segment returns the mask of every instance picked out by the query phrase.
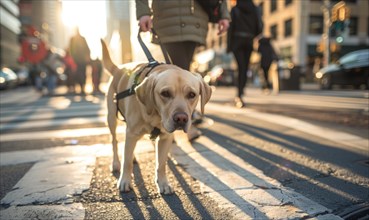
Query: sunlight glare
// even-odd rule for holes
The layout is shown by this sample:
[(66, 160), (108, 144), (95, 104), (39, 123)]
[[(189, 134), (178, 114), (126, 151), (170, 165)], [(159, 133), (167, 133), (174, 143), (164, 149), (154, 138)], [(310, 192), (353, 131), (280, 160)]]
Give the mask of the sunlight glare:
[(85, 37), (87, 41), (91, 51), (91, 58), (101, 57), (101, 49), (100, 38), (104, 38), (107, 34), (106, 19), (106, 1), (73, 1), (63, 0), (62, 3), (63, 10), (62, 11), (62, 17), (63, 23), (67, 26), (71, 28), (75, 27), (79, 27), (81, 35)]

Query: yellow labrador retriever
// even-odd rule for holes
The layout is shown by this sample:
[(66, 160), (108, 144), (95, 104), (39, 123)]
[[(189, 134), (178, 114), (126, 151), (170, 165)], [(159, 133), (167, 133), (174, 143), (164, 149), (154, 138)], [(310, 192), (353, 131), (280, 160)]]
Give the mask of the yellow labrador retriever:
[[(137, 141), (145, 134), (149, 134), (155, 129), (160, 132), (156, 148), (156, 176), (155, 180), (159, 191), (164, 194), (169, 194), (173, 193), (173, 189), (169, 183), (166, 174), (166, 164), (170, 148), (173, 141), (173, 132), (181, 128), (185, 133), (190, 129), (191, 123), (191, 116), (201, 96), (201, 111), (204, 112), (204, 106), (209, 100), (211, 96), (211, 89), (203, 80), (201, 75), (184, 70), (174, 65), (162, 64), (152, 67), (148, 67), (145, 63), (137, 64), (131, 63), (122, 65), (119, 69), (111, 60), (108, 49), (104, 42), (102, 41), (104, 67), (109, 71), (112, 77), (107, 93), (107, 108), (108, 112), (107, 121), (112, 136), (113, 154), (113, 161), (112, 165), (113, 171), (120, 171), (120, 176), (118, 182), (118, 187), (120, 191), (127, 192), (132, 188), (131, 184), (133, 167), (134, 151)], [(116, 133), (118, 110), (124, 116), (126, 123), (126, 137), (121, 166), (118, 155)], [(115, 95), (123, 91), (128, 91), (134, 89), (133, 94), (115, 101)]]

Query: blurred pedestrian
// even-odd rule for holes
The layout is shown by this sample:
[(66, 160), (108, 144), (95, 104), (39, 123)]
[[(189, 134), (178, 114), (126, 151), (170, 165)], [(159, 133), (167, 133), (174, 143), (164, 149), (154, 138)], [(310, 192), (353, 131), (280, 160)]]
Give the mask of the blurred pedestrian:
[(228, 30), (227, 48), (227, 52), (233, 52), (238, 65), (238, 95), (235, 99), (235, 103), (236, 107), (241, 108), (245, 106), (243, 99), (244, 93), (244, 88), (247, 82), (247, 73), (249, 66), (250, 57), (253, 50), (253, 39), (257, 36), (262, 32), (262, 25), (261, 16), (257, 8), (254, 4), (252, 0), (238, 0), (235, 6), (231, 10), (231, 19), (232, 21)]
[[(208, 30), (208, 24), (209, 18), (207, 14), (196, 0), (188, 1), (175, 0), (171, 1), (163, 0), (152, 0), (152, 9), (150, 9), (147, 0), (136, 0), (136, 13), (140, 28), (143, 32), (150, 31), (153, 26), (163, 46), (168, 52), (171, 59), (174, 64), (186, 70), (190, 70), (190, 65), (193, 58), (194, 52), (197, 46), (206, 44), (206, 38)], [(223, 1), (220, 6), (220, 19), (218, 23), (218, 35), (225, 33), (229, 26), (229, 13), (227, 7), (227, 1)], [(201, 135), (201, 132), (193, 126), (188, 133), (189, 140), (193, 140)], [(155, 37), (153, 39), (154, 43), (158, 43)]]
[(76, 77), (76, 81), (80, 86), (82, 95), (83, 94), (85, 94), (86, 74), (86, 68), (88, 64), (90, 61), (90, 50), (86, 40), (83, 36), (82, 37), (78, 28), (77, 31), (76, 35), (72, 37), (70, 41), (69, 48), (70, 53), (74, 60), (77, 66)]
[(58, 75), (63, 73), (63, 69), (64, 63), (63, 57), (52, 49), (49, 49), (46, 58), (42, 61), (42, 65), (44, 66), (45, 75), (44, 80), (46, 80), (47, 93), (48, 95), (52, 95), (54, 94), (58, 79)]
[(101, 93), (101, 91), (99, 87), (100, 86), (101, 78), (103, 72), (103, 68), (102, 63), (100, 59), (97, 58), (90, 61), (92, 62), (90, 63), (92, 70), (92, 75), (93, 89), (93, 93), (96, 94)]
[(73, 93), (75, 92), (75, 81), (77, 68), (77, 64), (75, 62), (73, 58), (70, 54), (69, 49), (66, 49), (64, 58), (63, 59), (65, 65), (65, 69), (64, 73), (65, 73), (67, 77), (67, 81), (66, 83), (68, 88), (68, 92)]
[(273, 61), (277, 61), (278, 57), (270, 41), (271, 39), (267, 37), (263, 37), (259, 39), (259, 43), (258, 52), (260, 53), (261, 57), (260, 65), (263, 72), (264, 84), (263, 82), (262, 90), (263, 88), (266, 92), (270, 91), (272, 87), (269, 81), (269, 70), (271, 65)]

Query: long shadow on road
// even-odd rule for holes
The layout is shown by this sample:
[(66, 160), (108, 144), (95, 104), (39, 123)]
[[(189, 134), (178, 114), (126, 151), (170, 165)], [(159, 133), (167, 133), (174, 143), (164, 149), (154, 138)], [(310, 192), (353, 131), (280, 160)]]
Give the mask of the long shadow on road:
[[(214, 129), (203, 130), (204, 134), (210, 138), (220, 146), (225, 148), (230, 152), (242, 158), (248, 163), (252, 165), (271, 177), (276, 179), (300, 193), (316, 200), (320, 200), (319, 202), (329, 208), (334, 207), (338, 204), (344, 207), (353, 203), (359, 203), (363, 201), (367, 198), (368, 187), (336, 177), (331, 173), (322, 171), (297, 162), (298, 158), (287, 155), (283, 156), (264, 147), (251, 145), (242, 140), (237, 137), (232, 137), (221, 134)], [(237, 129), (241, 133), (248, 134), (255, 137), (298, 153), (298, 155), (311, 157), (315, 160), (321, 161), (323, 167), (326, 162), (345, 168), (354, 173), (358, 172), (353, 166), (347, 163), (347, 157), (356, 160), (365, 158), (358, 154), (328, 145), (323, 145), (310, 140), (286, 134), (270, 129), (259, 127), (254, 124), (246, 124), (238, 121), (221, 118), (213, 115), (208, 116), (218, 123), (227, 124)], [(358, 174), (365, 178), (369, 178), (362, 171)], [(346, 162), (342, 159), (339, 157), (346, 157)], [(217, 164), (215, 160), (213, 164)]]

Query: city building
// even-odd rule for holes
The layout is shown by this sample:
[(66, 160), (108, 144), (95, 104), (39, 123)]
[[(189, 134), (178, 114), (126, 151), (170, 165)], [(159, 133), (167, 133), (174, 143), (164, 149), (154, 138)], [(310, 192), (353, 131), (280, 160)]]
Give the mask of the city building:
[[(323, 56), (324, 44), (322, 38), (324, 30), (324, 18), (323, 14), (324, 0), (254, 0), (254, 3), (261, 8), (264, 27), (264, 34), (273, 38), (274, 40), (273, 44), (282, 59), (293, 62), (295, 65), (300, 66), (306, 75), (307, 79), (312, 79), (313, 73), (312, 69), (316, 61), (320, 62)], [(344, 2), (350, 12), (348, 19), (348, 30), (346, 35), (339, 38), (331, 33), (330, 43), (330, 61), (332, 62), (348, 52), (368, 47), (369, 41), (369, 17), (368, 13), (369, 9), (369, 4), (367, 0), (345, 0)], [(333, 6), (339, 2), (338, 0), (328, 0), (330, 13)], [(331, 24), (331, 32), (333, 27)]]
[(49, 46), (59, 48), (64, 48), (66, 39), (65, 32), (65, 28), (62, 22), (61, 16), (62, 8), (62, 4), (60, 0), (43, 1), (31, 0), (19, 0), (18, 4), (20, 13), (19, 19), (22, 27), (24, 26), (31, 25), (40, 33), (42, 38)]
[(18, 67), (17, 59), (20, 54), (20, 50), (18, 42), (18, 34), (20, 33), (20, 29), (21, 25), (18, 19), (19, 13), (18, 0), (2, 0), (0, 3), (0, 20), (1, 26), (0, 37), (0, 66), (6, 66), (12, 68)]

